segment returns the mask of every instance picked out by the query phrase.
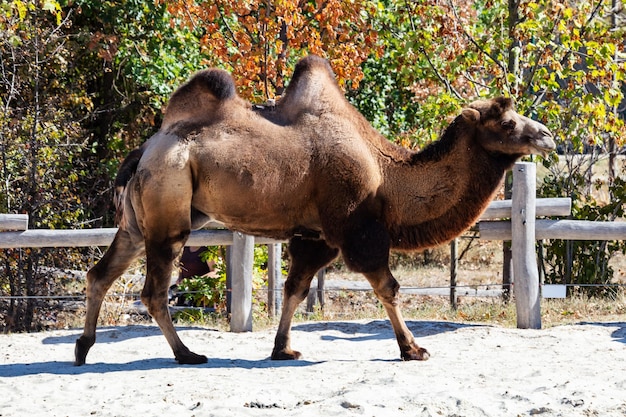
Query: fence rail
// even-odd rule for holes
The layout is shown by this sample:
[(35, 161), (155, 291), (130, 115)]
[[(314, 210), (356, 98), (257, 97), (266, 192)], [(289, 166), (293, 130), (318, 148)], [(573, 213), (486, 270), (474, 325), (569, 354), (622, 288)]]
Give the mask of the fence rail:
[[(18, 231), (6, 231), (0, 232), (0, 248), (33, 248), (56, 247), (79, 247), (108, 246), (112, 243), (118, 228), (102, 228), (100, 229), (68, 229), (60, 230), (34, 229)], [(185, 246), (227, 246), (233, 244), (233, 232), (225, 229), (205, 229), (192, 232)], [(279, 243), (275, 240), (266, 238), (255, 238), (255, 243), (262, 244)]]
[[(626, 222), (602, 222), (578, 220), (556, 220), (538, 219), (535, 223), (535, 236), (537, 240), (550, 239), (577, 240), (622, 240), (626, 239)], [(480, 239), (485, 240), (495, 240), (510, 241), (512, 238), (512, 230), (511, 221), (481, 221), (479, 225)]]
[[(545, 215), (538, 209), (543, 203), (542, 199), (536, 199), (536, 164), (528, 162), (517, 162), (513, 169), (513, 188), (509, 221), (488, 222), (480, 221), (479, 226), (480, 238), (484, 240), (511, 240), (513, 278), (518, 328), (541, 328), (540, 302), (541, 298), (538, 267), (536, 256), (536, 239), (602, 240), (626, 240), (626, 223), (614, 222), (597, 222), (574, 220), (537, 220), (536, 215)], [(555, 215), (570, 215), (564, 212)]]

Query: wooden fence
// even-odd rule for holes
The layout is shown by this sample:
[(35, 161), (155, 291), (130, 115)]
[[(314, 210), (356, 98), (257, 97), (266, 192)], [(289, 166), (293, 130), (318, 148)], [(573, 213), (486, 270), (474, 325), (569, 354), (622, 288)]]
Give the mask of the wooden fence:
[[(513, 199), (493, 201), (480, 218), (479, 229), (481, 240), (512, 240), (514, 290), (519, 328), (541, 328), (540, 305), (540, 289), (535, 248), (535, 239), (616, 240), (626, 239), (626, 223), (561, 220), (536, 220), (536, 216), (568, 216), (571, 210), (571, 200), (566, 198), (535, 199), (536, 167), (534, 163), (520, 162), (515, 165), (513, 172)], [(281, 264), (281, 242), (270, 239), (257, 238), (226, 230), (210, 230), (192, 231), (186, 246), (230, 246), (227, 274), (229, 278), (231, 291), (231, 332), (252, 331), (252, 275), (253, 249), (255, 244), (267, 244), (269, 256), (268, 269), (268, 308), (271, 315), (280, 307), (280, 297), (282, 281)], [(0, 248), (41, 247), (70, 247), (109, 246), (117, 232), (116, 228), (65, 230), (28, 229), (28, 216), (17, 214), (0, 214)], [(507, 220), (489, 221), (492, 219), (511, 219)]]
[(602, 222), (575, 220), (537, 220), (536, 215), (548, 215), (552, 216), (569, 215), (570, 208), (566, 211), (555, 210), (552, 214), (548, 214), (540, 209), (543, 199), (536, 200), (536, 164), (528, 162), (517, 162), (513, 169), (513, 186), (510, 215), (510, 219), (493, 222), (482, 220), (479, 224), (480, 240), (510, 240), (511, 244), (514, 287), (518, 328), (541, 328), (540, 302), (541, 298), (539, 278), (536, 256), (536, 240), (547, 239), (592, 240), (626, 240), (626, 222)]
[[(230, 246), (227, 276), (230, 292), (231, 319), (230, 324), (231, 332), (252, 331), (252, 269), (255, 244), (267, 244), (269, 253), (268, 278), (268, 309), (272, 315), (280, 308), (280, 286), (282, 282), (281, 259), (281, 242), (265, 238), (256, 238), (227, 230), (219, 229), (193, 231), (185, 246)], [(117, 232), (117, 228), (53, 230), (45, 229), (28, 229), (28, 214), (0, 214), (0, 248), (84, 247), (99, 246), (110, 246)]]

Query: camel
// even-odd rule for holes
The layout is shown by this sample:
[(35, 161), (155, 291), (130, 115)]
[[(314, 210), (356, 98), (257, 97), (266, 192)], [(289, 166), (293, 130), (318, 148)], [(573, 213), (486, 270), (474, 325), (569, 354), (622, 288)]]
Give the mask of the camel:
[(399, 285), (389, 269), (389, 250), (418, 250), (444, 244), (470, 227), (484, 210), (515, 161), (527, 154), (545, 154), (556, 147), (550, 132), (544, 125), (516, 113), (511, 99), (501, 97), (472, 102), (447, 126), (440, 139), (417, 153), (390, 143), (345, 99), (326, 60), (312, 55), (299, 61), (283, 98), (273, 107), (256, 107), (237, 96), (233, 78), (217, 68), (200, 71), (171, 95), (160, 130), (122, 162), (115, 184), (119, 229), (109, 249), (87, 275), (87, 307), (84, 331), (75, 344), (75, 365), (83, 365), (96, 337), (96, 325), (102, 300), (111, 285), (137, 257), (146, 254), (146, 281), (140, 297), (161, 329), (180, 365), (205, 363), (208, 357), (191, 352), (179, 338), (169, 315), (167, 293), (173, 266), (191, 231), (215, 220), (233, 231), (289, 241), (290, 268), (284, 287), (284, 301), (271, 360), (300, 359), (301, 353), (291, 348), (291, 324), (296, 307), (306, 298), (314, 274), (341, 254), (347, 267), (364, 275), (388, 314), (403, 360), (428, 360), (430, 353), (417, 344), (399, 309)]

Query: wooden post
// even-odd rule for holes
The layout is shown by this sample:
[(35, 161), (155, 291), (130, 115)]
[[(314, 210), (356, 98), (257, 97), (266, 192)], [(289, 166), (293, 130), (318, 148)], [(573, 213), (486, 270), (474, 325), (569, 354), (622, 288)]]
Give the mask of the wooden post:
[(452, 309), (457, 310), (456, 294), (456, 290), (458, 269), (458, 241), (455, 237), (450, 243), (450, 293), (450, 301)]
[[(502, 241), (503, 247), (503, 265), (502, 276), (503, 290), (502, 294), (503, 300), (506, 304), (510, 301), (511, 293), (511, 285), (513, 281), (512, 254), (510, 241)], [(512, 196), (512, 171), (507, 171), (505, 178), (505, 184), (504, 197), (506, 200), (510, 200)]]
[(309, 289), (309, 292), (307, 296), (306, 309), (305, 309), (307, 313), (313, 313), (314, 311), (314, 307), (317, 300), (317, 291)]
[(325, 302), (324, 295), (325, 276), (326, 268), (323, 268), (318, 271), (317, 276), (317, 295), (318, 301), (322, 310), (324, 309)]
[(226, 312), (229, 318), (232, 312), (232, 280), (233, 274), (232, 265), (233, 261), (232, 256), (232, 242), (231, 245), (226, 246)]
[(274, 317), (281, 308), (282, 306), (282, 275), (281, 254), (282, 250), (280, 242), (275, 244), (268, 244), (268, 313), (270, 317)]
[(316, 302), (319, 302), (321, 308), (323, 309), (324, 305), (324, 298), (323, 294), (324, 290), (325, 268), (321, 268), (316, 274), (317, 278), (317, 288), (309, 291), (307, 298), (306, 313), (313, 313)]
[(231, 318), (230, 327), (232, 332), (239, 332), (252, 331), (252, 270), (254, 254), (254, 237), (237, 232), (233, 232), (233, 241), (231, 258), (232, 278), (232, 293)]
[(513, 186), (511, 219), (512, 227), (512, 258), (514, 275), (514, 292), (516, 300), (517, 328), (541, 329), (541, 321), (539, 283), (535, 246), (535, 211), (536, 189), (536, 167), (534, 163), (528, 162), (517, 162), (513, 170)]

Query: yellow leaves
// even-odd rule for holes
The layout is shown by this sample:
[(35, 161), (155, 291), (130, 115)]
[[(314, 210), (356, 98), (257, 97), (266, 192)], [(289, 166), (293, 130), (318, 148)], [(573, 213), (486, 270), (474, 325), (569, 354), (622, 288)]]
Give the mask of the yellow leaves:
[(568, 7), (564, 7), (564, 9), (562, 12), (563, 16), (565, 20), (569, 20), (573, 18), (574, 14), (574, 13), (573, 9)]
[(14, 2), (15, 7), (17, 10), (19, 18), (22, 21), (26, 18), (27, 10), (26, 6), (23, 2), (18, 0)]

